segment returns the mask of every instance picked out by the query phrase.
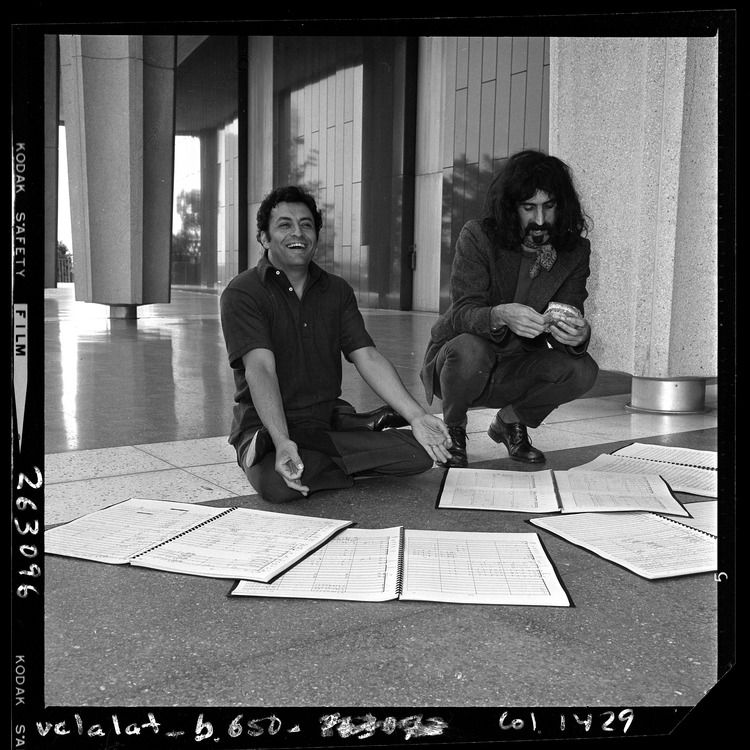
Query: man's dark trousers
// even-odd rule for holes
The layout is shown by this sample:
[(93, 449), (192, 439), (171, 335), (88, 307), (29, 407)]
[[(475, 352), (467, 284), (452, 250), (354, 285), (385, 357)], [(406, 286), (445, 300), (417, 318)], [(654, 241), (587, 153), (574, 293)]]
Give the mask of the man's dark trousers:
[[(342, 431), (290, 427), (290, 438), (296, 443), (304, 468), (300, 483), (309, 487), (311, 493), (319, 490), (352, 487), (356, 475), (368, 474), (406, 476), (421, 473), (431, 468), (434, 462), (409, 429), (388, 429), (381, 431), (362, 429)], [(258, 458), (245, 472), (251, 484), (264, 499), (270, 502), (284, 502), (299, 499), (303, 496), (296, 490), (289, 488), (275, 469), (275, 451), (271, 450)]]
[(522, 423), (531, 428), (537, 427), (558, 406), (580, 397), (592, 387), (598, 374), (598, 365), (588, 353), (575, 355), (549, 347), (529, 349), (518, 346), (509, 351), (480, 336), (465, 333), (460, 334), (444, 344), (436, 358), (435, 392), (443, 401), (443, 420), (450, 427), (464, 425), (468, 408), (480, 406), (498, 408), (511, 405)]

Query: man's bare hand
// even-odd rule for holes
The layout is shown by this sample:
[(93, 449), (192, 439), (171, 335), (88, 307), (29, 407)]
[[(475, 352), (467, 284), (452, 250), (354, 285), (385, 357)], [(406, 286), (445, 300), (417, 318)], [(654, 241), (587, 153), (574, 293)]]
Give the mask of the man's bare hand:
[(449, 448), (451, 444), (450, 434), (447, 427), (439, 417), (426, 413), (410, 421), (410, 425), (414, 436), (427, 452), (435, 461), (442, 462), (449, 460), (450, 456)]
[(566, 317), (565, 319), (556, 321), (550, 328), (549, 332), (557, 341), (565, 345), (575, 347), (586, 341), (590, 334), (590, 327), (587, 321), (582, 317)]
[(292, 440), (288, 440), (276, 447), (275, 471), (280, 475), (287, 486), (300, 492), (306, 497), (309, 492), (309, 488), (300, 482), (304, 469), (304, 465), (299, 456), (296, 444)]
[(507, 326), (512, 331), (519, 336), (527, 338), (534, 338), (545, 331), (545, 317), (529, 306), (519, 303), (509, 303), (495, 306), (493, 310), (493, 319)]

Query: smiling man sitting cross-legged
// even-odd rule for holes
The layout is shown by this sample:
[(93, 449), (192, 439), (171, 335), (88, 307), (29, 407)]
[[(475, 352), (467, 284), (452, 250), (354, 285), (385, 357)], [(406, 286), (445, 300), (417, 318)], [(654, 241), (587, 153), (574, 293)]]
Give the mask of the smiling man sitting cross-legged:
[[(233, 421), (229, 439), (237, 451), (238, 462), (256, 491), (270, 503), (294, 500), (318, 490), (352, 486), (356, 474), (406, 475), (420, 473), (449, 458), (450, 437), (443, 421), (425, 411), (407, 391), (391, 363), (379, 353), (365, 327), (352, 287), (343, 279), (322, 269), (313, 260), (323, 219), (313, 197), (296, 185), (274, 189), (263, 201), (257, 213), (257, 237), (265, 252), (255, 268), (237, 274), (221, 295), (221, 322), (236, 388)], [(342, 355), (352, 362), (363, 379), (387, 405), (373, 412), (358, 415), (352, 406), (341, 399)]]

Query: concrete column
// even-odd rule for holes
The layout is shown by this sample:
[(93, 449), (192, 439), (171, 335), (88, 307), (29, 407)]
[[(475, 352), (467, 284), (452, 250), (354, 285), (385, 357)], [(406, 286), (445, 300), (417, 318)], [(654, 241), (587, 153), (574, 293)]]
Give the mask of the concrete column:
[[(716, 38), (552, 38), (550, 49), (550, 151), (570, 164), (581, 191), (585, 209), (592, 219), (592, 269), (586, 313), (593, 327), (591, 352), (602, 367), (633, 374), (633, 406), (656, 411), (684, 411), (702, 407), (693, 382), (717, 375), (717, 218), (718, 46)], [(685, 387), (693, 394), (685, 401)]]
[(57, 37), (53, 35), (45, 35), (44, 40), (44, 214), (44, 288), (52, 288), (56, 287), (58, 201), (58, 83)]
[[(270, 36), (250, 36), (248, 40), (248, 189), (248, 268), (256, 265), (262, 253), (262, 249), (256, 239), (256, 219), (257, 211), (265, 195), (273, 189), (274, 120), (274, 85), (273, 62), (274, 38)], [(226, 281), (234, 274), (230, 272)]]
[(174, 90), (175, 40), (174, 36), (62, 35), (60, 41), (62, 88), (67, 139), (74, 256), (76, 300), (110, 305), (113, 317), (133, 317), (137, 305), (170, 301), (170, 255), (174, 144)]

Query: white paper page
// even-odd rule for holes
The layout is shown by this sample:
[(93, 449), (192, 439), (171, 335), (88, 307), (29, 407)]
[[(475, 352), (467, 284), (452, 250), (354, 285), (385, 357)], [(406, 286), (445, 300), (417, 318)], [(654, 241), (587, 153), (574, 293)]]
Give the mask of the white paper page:
[(718, 463), (717, 452), (693, 449), (681, 447), (644, 444), (636, 442), (614, 451), (614, 455), (619, 455), (677, 464), (708, 469), (717, 469)]
[(693, 518), (688, 518), (680, 519), (680, 522), (708, 533), (717, 536), (718, 532), (718, 505), (717, 501), (700, 501), (689, 503), (685, 506)]
[(209, 507), (201, 505), (148, 499), (133, 498), (91, 513), (46, 531), (44, 536), (45, 552), (114, 564), (126, 564), (135, 555), (221, 513), (226, 512), (226, 508)]
[(450, 468), (447, 473), (438, 504), (438, 508), (453, 508), (516, 511), (539, 513), (554, 512), (558, 511), (559, 507), (551, 472), (547, 470), (532, 472), (501, 471), (488, 469)]
[(130, 564), (169, 571), (218, 578), (240, 578), (268, 581), (322, 543), (340, 529), (352, 522), (271, 512), (236, 507), (233, 512), (132, 560)]
[(400, 526), (382, 529), (347, 528), (310, 555), (269, 583), (241, 580), (232, 591), (231, 595), (332, 599), (358, 601), (384, 601), (396, 598), (399, 567)]
[(602, 454), (592, 461), (570, 469), (570, 471), (597, 471), (638, 474), (658, 474), (667, 482), (673, 491), (709, 497), (717, 497), (717, 471), (676, 465), (649, 460), (642, 458), (634, 458), (612, 454)]
[(670, 515), (687, 516), (688, 512), (673, 496), (662, 478), (656, 474), (623, 474), (604, 472), (590, 472), (580, 471), (558, 471), (554, 473), (560, 496), (560, 503), (563, 514), (586, 511), (625, 511), (638, 510), (658, 512)]
[(427, 531), (406, 529), (404, 533), (404, 545), (401, 599), (482, 604), (563, 606), (571, 604), (536, 533)]
[(652, 579), (715, 571), (717, 563), (717, 543), (715, 538), (659, 515), (643, 512), (623, 513), (586, 513), (552, 516), (530, 520), (532, 524), (556, 534), (576, 545), (583, 547), (648, 579)]

